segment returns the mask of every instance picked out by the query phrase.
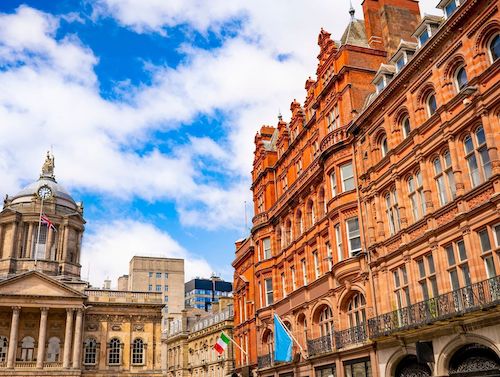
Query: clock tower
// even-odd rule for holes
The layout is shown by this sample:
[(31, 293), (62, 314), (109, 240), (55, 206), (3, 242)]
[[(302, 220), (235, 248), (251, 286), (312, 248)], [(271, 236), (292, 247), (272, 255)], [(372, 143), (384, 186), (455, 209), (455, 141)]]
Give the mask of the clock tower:
[(79, 280), (81, 267), (80, 263), (81, 243), (85, 221), (83, 217), (83, 204), (75, 202), (68, 192), (56, 181), (54, 173), (55, 163), (54, 157), (47, 153), (39, 179), (24, 188), (13, 196), (5, 195), (3, 209), (0, 213), (0, 278), (32, 270), (40, 271), (63, 280)]

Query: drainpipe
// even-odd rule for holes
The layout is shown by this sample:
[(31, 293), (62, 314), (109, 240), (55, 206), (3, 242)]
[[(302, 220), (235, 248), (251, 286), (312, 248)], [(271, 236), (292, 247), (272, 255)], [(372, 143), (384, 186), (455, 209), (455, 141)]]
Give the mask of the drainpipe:
[(353, 161), (354, 165), (355, 175), (355, 183), (357, 198), (357, 202), (359, 210), (359, 221), (361, 233), (362, 234), (363, 246), (366, 251), (367, 258), (368, 262), (368, 270), (370, 285), (371, 292), (373, 300), (373, 305), (375, 316), (378, 316), (377, 302), (375, 294), (375, 287), (373, 279), (372, 271), (370, 266), (371, 260), (371, 256), (367, 249), (366, 235), (364, 226), (363, 215), (363, 208), (361, 207), (359, 186), (358, 185), (358, 172), (356, 160), (355, 149), (355, 143), (353, 140), (352, 147)]

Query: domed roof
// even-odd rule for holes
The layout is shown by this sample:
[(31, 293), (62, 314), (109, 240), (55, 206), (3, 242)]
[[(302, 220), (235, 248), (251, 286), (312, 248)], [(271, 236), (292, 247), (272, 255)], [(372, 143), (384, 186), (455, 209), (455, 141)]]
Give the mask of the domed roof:
[(77, 209), (77, 205), (67, 190), (57, 183), (54, 174), (54, 157), (47, 153), (46, 159), (42, 167), (42, 172), (39, 179), (23, 188), (22, 190), (9, 198), (11, 204), (30, 203), (33, 199), (34, 196), (38, 197), (38, 192), (40, 188), (44, 186), (49, 187), (52, 193), (52, 197), (56, 200), (56, 203), (73, 209)]

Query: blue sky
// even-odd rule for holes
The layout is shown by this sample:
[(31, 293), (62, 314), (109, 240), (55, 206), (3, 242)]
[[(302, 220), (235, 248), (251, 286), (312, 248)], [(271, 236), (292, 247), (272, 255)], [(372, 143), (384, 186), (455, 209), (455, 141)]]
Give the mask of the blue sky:
[[(46, 150), (53, 148), (56, 160), (56, 179), (69, 189), (76, 201), (84, 201), (87, 224), (82, 255), (83, 275), (99, 286), (107, 276), (114, 280), (128, 271), (128, 262), (132, 255), (160, 255), (186, 258), (186, 278), (209, 275), (212, 271), (232, 280), (231, 262), (234, 255), (234, 241), (249, 233), (244, 224), (244, 201), (248, 203), (249, 223), (252, 215), (251, 194), (249, 190), (254, 136), (262, 124), (276, 125), (278, 110), (288, 117), (288, 108), (293, 99), (304, 100), (304, 82), (316, 70), (317, 36), (322, 26), (338, 39), (349, 20), (349, 0), (251, 0), (140, 0), (23, 1), (5, 0), (0, 3), (0, 160), (0, 193), (11, 195), (37, 177)], [(436, 1), (425, 0), (420, 3), (425, 12), (433, 11)], [(357, 17), (362, 18), (360, 1), (353, 0)]]

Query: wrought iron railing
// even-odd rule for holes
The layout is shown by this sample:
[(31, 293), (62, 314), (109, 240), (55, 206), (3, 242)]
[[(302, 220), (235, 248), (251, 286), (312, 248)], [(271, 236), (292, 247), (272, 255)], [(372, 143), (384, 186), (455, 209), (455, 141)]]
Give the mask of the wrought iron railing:
[(266, 368), (272, 366), (273, 362), (273, 354), (271, 353), (261, 356), (259, 356), (257, 362), (258, 360), (258, 367), (259, 369)]
[(437, 321), (447, 319), (500, 304), (500, 275), (438, 296), (388, 313), (383, 314), (368, 320), (369, 332), (370, 338), (375, 338), (389, 335), (395, 332), (417, 327)]
[(333, 350), (333, 344), (331, 335), (326, 335), (315, 339), (307, 340), (307, 347), (309, 356), (313, 356), (325, 353), (330, 352)]
[(356, 326), (343, 330), (339, 331), (335, 331), (334, 336), (335, 334), (335, 347), (338, 349), (343, 348), (350, 345), (355, 344), (361, 343), (367, 340), (367, 335), (365, 323), (360, 325)]

